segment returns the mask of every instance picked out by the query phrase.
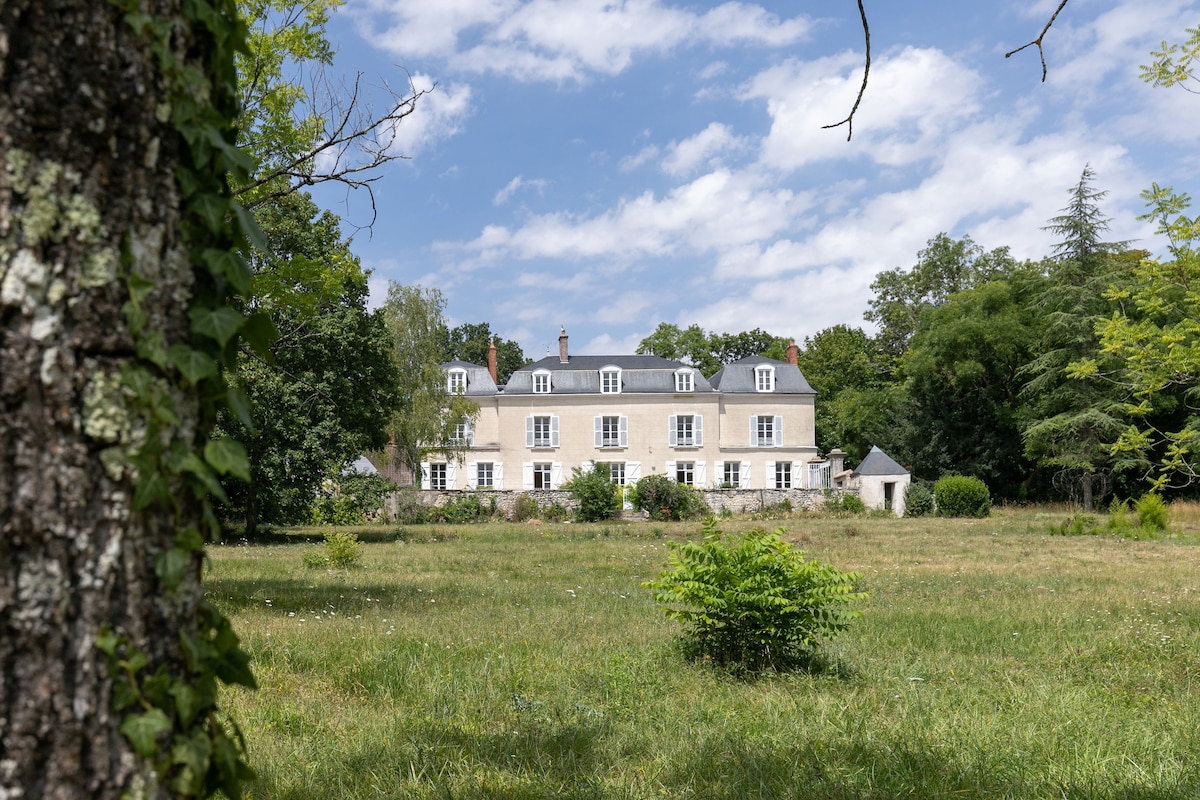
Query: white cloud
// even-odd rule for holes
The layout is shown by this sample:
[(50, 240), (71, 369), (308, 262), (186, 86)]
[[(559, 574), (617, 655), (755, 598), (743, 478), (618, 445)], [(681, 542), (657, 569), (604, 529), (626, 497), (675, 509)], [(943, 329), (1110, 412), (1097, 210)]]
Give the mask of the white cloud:
[(721, 166), (719, 158), (725, 151), (741, 149), (746, 146), (746, 140), (736, 136), (728, 126), (715, 122), (708, 125), (704, 130), (692, 137), (679, 142), (672, 142), (662, 163), (663, 170), (669, 174), (677, 176), (688, 174), (703, 166), (711, 168)]
[(436, 85), (430, 75), (414, 74), (411, 79), (416, 90), (426, 92), (416, 103), (413, 112), (394, 125), (394, 137), (389, 149), (393, 152), (410, 157), (458, 133), (464, 120), (471, 112), (471, 87), (464, 85)]
[(493, 201), (493, 205), (499, 206), (504, 204), (520, 189), (524, 187), (531, 187), (539, 191), (547, 185), (547, 181), (542, 179), (524, 180), (520, 175), (510, 180), (508, 184), (495, 194)]

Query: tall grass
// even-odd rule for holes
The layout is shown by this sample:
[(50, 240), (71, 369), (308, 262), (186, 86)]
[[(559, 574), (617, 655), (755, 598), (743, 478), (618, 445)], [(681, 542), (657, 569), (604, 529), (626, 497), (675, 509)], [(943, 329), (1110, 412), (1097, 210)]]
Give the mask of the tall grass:
[[(260, 774), (252, 798), (897, 798), (1196, 798), (1200, 788), (1200, 543), (1192, 539), (1137, 541), (1105, 536), (1047, 536), (1057, 512), (1001, 510), (982, 521), (796, 517), (778, 522), (812, 557), (861, 574), (871, 600), (862, 619), (828, 649), (828, 670), (737, 680), (683, 659), (673, 641), (677, 631), (641, 585), (666, 566), (666, 538), (700, 534), (698, 524), (512, 525), (409, 529), (364, 539), (362, 568), (346, 571), (305, 569), (301, 558), (317, 544), (229, 545), (211, 548), (210, 597), (231, 617), (253, 656), (261, 690), (226, 694)], [(757, 523), (730, 519), (726, 531)]]

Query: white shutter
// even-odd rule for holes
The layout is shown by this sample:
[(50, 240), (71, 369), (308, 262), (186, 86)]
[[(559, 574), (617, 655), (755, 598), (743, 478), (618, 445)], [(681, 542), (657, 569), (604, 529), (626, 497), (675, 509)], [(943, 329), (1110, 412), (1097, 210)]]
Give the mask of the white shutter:
[(628, 447), (628, 418), (622, 415), (619, 419), (619, 443), (621, 447)]
[[(694, 438), (695, 446), (699, 447), (703, 445), (703, 419), (701, 415), (696, 415), (693, 417), (694, 425)], [(698, 482), (697, 485), (701, 485)]]
[(446, 465), (446, 487), (449, 491), (457, 488), (456, 480), (457, 472), (457, 463), (453, 461), (449, 461)]
[(774, 446), (778, 447), (782, 447), (784, 443), (783, 436), (783, 416), (775, 416), (774, 419), (773, 429), (774, 439)]
[(551, 447), (557, 448), (559, 445), (559, 418), (555, 416), (550, 417), (551, 427)]
[(503, 490), (503, 466), (501, 462), (495, 462), (493, 465), (493, 485), (496, 490)]
[(425, 490), (431, 489), (430, 466), (428, 462), (421, 462), (420, 466), (421, 476), (421, 488)]
[(743, 461), (741, 464), (739, 474), (740, 488), (747, 489), (751, 488), (751, 462), (747, 461)]
[(792, 464), (792, 488), (804, 488), (802, 483), (804, 472), (805, 462), (795, 461)]
[(668, 419), (668, 442), (669, 446), (673, 447), (677, 446), (677, 417), (674, 415), (670, 415)]
[(595, 464), (595, 462), (591, 460), (585, 460), (581, 462), (580, 469), (582, 474), (590, 474)]
[(467, 468), (467, 489), (474, 490), (478, 488), (478, 469), (477, 462), (468, 462), (466, 466)]
[(563, 482), (563, 465), (559, 462), (553, 462), (551, 466), (551, 480), (550, 489), (559, 489)]
[(757, 446), (757, 417), (753, 415), (749, 417), (749, 446)]
[(765, 467), (766, 471), (766, 475), (764, 484), (764, 488), (776, 488), (775, 467), (775, 461), (767, 461)]
[(665, 465), (665, 470), (666, 476), (672, 480), (676, 480), (677, 476), (676, 471), (676, 461), (667, 461)]
[(719, 460), (714, 462), (714, 485), (721, 486), (724, 480), (724, 462)]
[(524, 490), (533, 490), (533, 462), (523, 462), (522, 467), (522, 486)]
[(635, 484), (640, 478), (640, 462), (633, 461), (625, 463), (626, 471), (626, 484), (628, 485)]
[(707, 484), (706, 481), (706, 462), (702, 461), (698, 461), (694, 463), (693, 483), (698, 488), (705, 488)]
[(594, 448), (600, 448), (603, 446), (603, 417), (597, 415), (594, 419)]
[(534, 417), (531, 415), (525, 418), (525, 428), (526, 448), (533, 448), (534, 444)]

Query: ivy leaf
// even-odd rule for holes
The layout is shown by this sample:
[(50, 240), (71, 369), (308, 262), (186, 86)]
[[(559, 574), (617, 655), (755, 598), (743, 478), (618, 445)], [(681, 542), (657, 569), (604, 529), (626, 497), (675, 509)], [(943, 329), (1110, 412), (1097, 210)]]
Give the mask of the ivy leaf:
[(177, 589), (181, 584), (188, 569), (192, 563), (190, 554), (177, 548), (172, 548), (157, 555), (155, 561), (155, 570), (157, 575), (167, 589), (172, 590)]
[(238, 441), (228, 438), (221, 438), (208, 441), (204, 449), (204, 458), (220, 475), (232, 474), (246, 482), (250, 481), (250, 466), (248, 456), (243, 446)]
[(213, 309), (203, 308), (194, 308), (190, 314), (192, 331), (210, 338), (216, 341), (222, 349), (237, 333), (246, 318), (241, 313), (228, 306), (221, 306)]
[(144, 469), (139, 467), (139, 480), (135, 492), (132, 506), (135, 511), (144, 509), (154, 504), (166, 501), (170, 496), (169, 486), (165, 477), (162, 473), (151, 469)]
[(181, 344), (177, 344), (171, 347), (168, 352), (169, 360), (182, 374), (193, 385), (206, 378), (212, 377), (217, 374), (217, 367), (212, 358), (201, 352)]
[(249, 432), (254, 432), (256, 429), (251, 414), (249, 400), (244, 391), (237, 387), (228, 387), (226, 394), (226, 405)]
[(211, 275), (224, 277), (238, 295), (245, 296), (249, 294), (251, 285), (251, 273), (244, 259), (238, 253), (212, 248), (207, 248), (200, 257)]
[(172, 726), (171, 722), (164, 712), (159, 709), (152, 709), (146, 713), (127, 716), (122, 723), (119, 729), (121, 733), (130, 743), (138, 754), (147, 759), (151, 758), (158, 752), (157, 738), (160, 734), (170, 730)]
[(201, 217), (209, 231), (216, 233), (221, 232), (230, 201), (218, 195), (207, 193), (195, 195), (187, 204), (190, 211)]
[(251, 213), (240, 204), (234, 201), (232, 206), (242, 232), (248, 242), (256, 249), (263, 253), (270, 253), (266, 237)]
[(270, 349), (270, 345), (279, 335), (278, 330), (266, 312), (257, 312), (247, 318), (242, 333), (244, 339), (257, 353), (270, 363), (274, 363), (274, 355)]
[(115, 656), (116, 650), (120, 643), (120, 637), (106, 626), (103, 625), (96, 638), (96, 647), (109, 656)]
[(168, 691), (174, 699), (176, 708), (183, 726), (189, 727), (200, 706), (198, 693), (188, 684), (184, 683), (177, 683)]
[(181, 462), (179, 468), (181, 472), (189, 472), (197, 477), (209, 494), (216, 498), (221, 502), (226, 502), (228, 498), (224, 490), (208, 465), (194, 453), (188, 452)]

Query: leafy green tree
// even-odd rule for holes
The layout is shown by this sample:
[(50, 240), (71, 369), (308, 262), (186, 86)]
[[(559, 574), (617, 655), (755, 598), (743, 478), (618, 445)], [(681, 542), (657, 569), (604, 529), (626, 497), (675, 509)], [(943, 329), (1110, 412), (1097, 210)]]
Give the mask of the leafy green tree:
[(1062, 214), (1052, 218), (1046, 229), (1060, 236), (1048, 263), (1048, 281), (1034, 304), (1040, 316), (1037, 355), (1019, 371), (1026, 382), (1021, 394), (1022, 431), (1026, 456), (1046, 467), (1057, 469), (1056, 484), (1079, 499), (1085, 512), (1094, 510), (1094, 496), (1105, 493), (1111, 459), (1109, 446), (1124, 426), (1117, 409), (1120, 398), (1114, 384), (1094, 378), (1072, 379), (1068, 374), (1069, 364), (1099, 352), (1095, 326), (1110, 313), (1111, 305), (1102, 294), (1129, 261), (1118, 257), (1125, 244), (1102, 241), (1109, 222), (1098, 206), (1106, 192), (1094, 188), (1094, 172), (1086, 166)]
[(1020, 266), (1005, 247), (986, 252), (967, 235), (957, 241), (940, 232), (918, 254), (918, 262), (910, 269), (897, 268), (880, 273), (870, 287), (875, 295), (868, 303), (869, 308), (863, 317), (879, 326), (878, 338), (882, 352), (897, 359), (905, 352), (923, 314), (947, 301), (955, 293), (979, 286), (991, 280), (1002, 279)]
[(1140, 78), (1156, 87), (1165, 87), (1178, 86), (1190, 92), (1198, 92), (1194, 86), (1197, 81), (1194, 64), (1200, 59), (1200, 26), (1185, 29), (1187, 37), (1184, 41), (1177, 43), (1162, 42), (1159, 50), (1150, 52), (1154, 59), (1149, 65), (1140, 65)]
[(478, 414), (478, 405), (462, 396), (449, 394), (445, 372), (442, 368), (446, 330), (444, 318), (445, 298), (439, 290), (405, 285), (393, 281), (389, 283), (387, 300), (382, 311), (392, 343), (392, 354), (400, 376), (397, 394), (401, 406), (389, 424), (396, 455), (414, 475), (418, 474), (423, 457), (430, 453), (438, 453), (453, 458), (461, 457), (463, 446), (455, 432), (460, 424), (470, 424)]
[(923, 314), (905, 359), (909, 450), (917, 477), (932, 479), (954, 472), (978, 475), (1001, 497), (1013, 499), (1026, 496), (1034, 464), (1024, 456), (1018, 421), (1019, 370), (1029, 361), (1038, 332), (1032, 302), (1042, 286), (1040, 272), (1014, 272), (1007, 280), (990, 282), (956, 294)]
[(238, 144), (258, 160), (258, 169), (235, 185), (235, 195), (249, 209), (309, 186), (332, 181), (370, 192), (380, 167), (402, 156), (393, 147), (399, 125), (415, 108), (423, 93), (406, 80), (408, 93), (398, 94), (384, 88), (384, 111), (376, 114), (360, 75), (348, 82), (327, 75), (336, 53), (325, 32), (331, 14), (343, 5), (344, 0), (238, 0), (239, 13), (249, 29), (246, 51), (239, 53), (236, 63), (242, 110), (238, 122)]
[(576, 517), (580, 522), (595, 522), (610, 519), (622, 508), (618, 488), (612, 481), (607, 466), (602, 464), (595, 464), (587, 471), (578, 467), (574, 468), (572, 478), (562, 486), (580, 504)]
[[(1135, 464), (1153, 464), (1153, 483), (1155, 490), (1192, 484), (1200, 474), (1200, 419), (1195, 402), (1197, 379), (1200, 374), (1200, 258), (1195, 245), (1200, 236), (1200, 216), (1189, 216), (1190, 196), (1156, 185), (1141, 194), (1151, 210), (1141, 218), (1158, 221), (1158, 233), (1167, 237), (1170, 259), (1142, 258), (1133, 269), (1128, 282), (1111, 287), (1105, 296), (1117, 305), (1117, 311), (1098, 325), (1101, 347), (1099, 356), (1081, 359), (1072, 366), (1072, 374), (1083, 381), (1101, 377), (1118, 382), (1128, 392), (1122, 410), (1132, 421), (1114, 442), (1114, 455)], [(1118, 366), (1114, 370), (1104, 358), (1110, 355)]]
[(244, 520), (249, 535), (262, 523), (297, 523), (306, 521), (323, 480), (337, 477), (361, 453), (387, 443), (387, 422), (398, 409), (399, 372), (391, 356), (391, 342), (381, 313), (367, 311), (367, 276), (341, 236), (338, 218), (329, 212), (320, 212), (306, 193), (293, 193), (259, 206), (255, 213), (265, 234), (268, 250), (252, 259), (253, 308), (268, 313), (279, 332), (266, 359), (247, 349), (240, 361), (235, 380), (249, 399), (253, 429), (243, 430), (232, 413), (222, 415), (221, 425), (238, 436), (249, 453), (252, 480), (247, 484), (227, 479), (228, 513)]
[(512, 373), (530, 362), (517, 342), (499, 338), (492, 333), (489, 322), (460, 325), (446, 332), (443, 348), (443, 361), (460, 360), (479, 365), (487, 365), (489, 347), (494, 342), (497, 353), (497, 384), (504, 385)]
[(785, 359), (788, 340), (756, 328), (750, 331), (733, 334), (729, 333), (709, 333), (695, 323), (684, 330), (671, 323), (661, 323), (651, 335), (643, 339), (636, 350), (637, 354), (647, 354), (680, 361), (697, 368), (704, 376), (712, 376), (725, 365), (752, 355), (762, 355), (780, 360)]
[(816, 405), (816, 431), (818, 448), (826, 452), (836, 447), (844, 449), (852, 461), (863, 459), (874, 444), (907, 459), (899, 437), (902, 395), (901, 388), (886, 381), (887, 370), (877, 342), (860, 329), (838, 324), (807, 338), (797, 357), (799, 368), (818, 394)]

